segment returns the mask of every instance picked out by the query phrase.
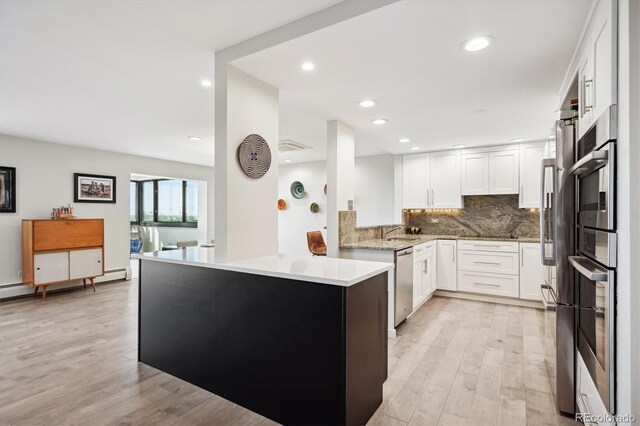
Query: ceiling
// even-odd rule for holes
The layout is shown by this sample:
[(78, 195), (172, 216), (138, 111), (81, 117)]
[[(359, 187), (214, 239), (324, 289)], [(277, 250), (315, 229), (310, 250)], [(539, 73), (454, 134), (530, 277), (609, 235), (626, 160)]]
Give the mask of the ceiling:
[[(430, 150), (451, 149), (453, 145), (463, 144), (467, 147), (511, 143), (511, 139), (544, 140), (549, 136), (559, 102), (558, 92), (591, 6), (591, 1), (573, 0), (548, 0), (508, 1), (433, 0), (429, 1), (402, 1), (235, 61), (232, 65), (280, 89), (281, 113), (280, 139), (291, 139), (312, 146), (311, 150), (279, 155), (281, 160), (285, 158), (298, 162), (325, 158), (326, 120), (339, 119), (356, 129), (356, 155), (370, 155), (384, 153), (402, 154)], [(479, 35), (492, 35), (495, 40), (487, 49), (468, 53), (461, 46), (464, 41)], [(378, 102), (373, 108), (362, 109), (357, 102), (368, 97)], [(303, 61), (312, 61), (316, 67), (312, 72), (303, 71), (300, 66)], [(388, 125), (374, 126), (370, 120), (380, 117), (388, 119)], [(399, 138), (411, 138), (411, 143), (399, 143)]]
[[(213, 80), (214, 52), (333, 5), (337, 0), (297, 0), (135, 1), (19, 1), (1, 0), (0, 5), (0, 133), (42, 140), (205, 165), (213, 165), (214, 89), (200, 86), (201, 79)], [(188, 141), (187, 136), (201, 136), (201, 141)]]
[[(453, 144), (478, 145), (509, 143), (512, 138), (545, 139), (555, 118), (559, 88), (592, 2), (584, 0), (434, 0), (398, 2), (236, 61), (238, 68), (281, 89), (280, 139), (291, 139), (314, 149), (279, 156), (298, 162), (326, 159), (326, 120), (339, 119), (356, 128), (356, 155), (407, 153), (412, 145), (424, 150), (449, 149)], [(214, 89), (200, 86), (201, 79), (213, 80), (214, 52), (335, 4), (338, 0), (118, 1), (0, 1), (0, 133), (197, 164), (213, 165)], [(488, 34), (496, 41), (482, 52), (468, 53), (459, 46), (471, 36)], [(377, 100), (375, 107), (365, 110), (356, 104), (365, 97)], [(312, 73), (300, 70), (300, 62), (311, 59), (317, 67)], [(373, 126), (370, 120), (381, 116), (390, 120), (385, 126)], [(408, 144), (397, 143), (403, 136), (412, 139)], [(187, 141), (188, 136), (202, 136), (200, 141)]]

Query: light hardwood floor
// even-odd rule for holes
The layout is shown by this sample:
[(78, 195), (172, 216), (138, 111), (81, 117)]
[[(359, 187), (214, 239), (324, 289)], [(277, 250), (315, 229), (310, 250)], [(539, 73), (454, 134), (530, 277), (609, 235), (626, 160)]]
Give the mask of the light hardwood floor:
[[(130, 281), (99, 285), (97, 293), (81, 290), (49, 294), (45, 301), (30, 298), (0, 303), (0, 425), (27, 424), (83, 425), (112, 424), (215, 425), (273, 424), (269, 420), (224, 399), (150, 367), (137, 363), (137, 286)], [(496, 424), (567, 424), (572, 422), (555, 414), (548, 377), (553, 371), (544, 364), (544, 351), (553, 345), (544, 312), (538, 310), (453, 299), (435, 298), (428, 302), (402, 326), (397, 339), (389, 341), (389, 376), (384, 388), (385, 400), (369, 424), (455, 424), (491, 425)]]

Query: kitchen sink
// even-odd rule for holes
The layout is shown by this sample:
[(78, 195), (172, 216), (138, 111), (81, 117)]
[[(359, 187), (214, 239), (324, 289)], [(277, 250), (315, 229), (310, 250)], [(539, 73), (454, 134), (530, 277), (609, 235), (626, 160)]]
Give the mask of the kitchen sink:
[(416, 237), (404, 236), (398, 236), (394, 237), (388, 237), (387, 236), (386, 241), (412, 241), (417, 239)]

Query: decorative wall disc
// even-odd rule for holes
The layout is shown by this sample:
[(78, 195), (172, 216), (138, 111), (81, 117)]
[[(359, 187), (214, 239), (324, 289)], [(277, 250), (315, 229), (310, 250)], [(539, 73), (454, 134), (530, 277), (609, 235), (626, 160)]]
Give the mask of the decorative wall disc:
[(286, 205), (287, 205), (286, 201), (283, 199), (279, 199), (277, 204), (278, 210), (280, 210), (281, 211), (286, 209)]
[(238, 161), (243, 172), (251, 179), (258, 179), (265, 175), (270, 168), (271, 160), (271, 151), (265, 139), (259, 135), (255, 134), (251, 134), (244, 139), (242, 143), (238, 146), (237, 153)]
[(290, 189), (291, 193), (294, 198), (299, 199), (303, 198), (305, 193), (305, 189), (303, 184), (299, 181), (295, 181), (291, 184)]
[(315, 203), (311, 203), (310, 207), (310, 211), (313, 213), (318, 213), (319, 211), (319, 207), (318, 203), (317, 203), (313, 202)]

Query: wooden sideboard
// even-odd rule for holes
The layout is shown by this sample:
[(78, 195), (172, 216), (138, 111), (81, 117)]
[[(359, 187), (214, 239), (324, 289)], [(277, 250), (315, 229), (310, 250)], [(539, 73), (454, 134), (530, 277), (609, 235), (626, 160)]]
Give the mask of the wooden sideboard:
[(24, 284), (33, 286), (35, 290), (34, 295), (38, 294), (38, 289), (42, 286), (42, 299), (46, 297), (47, 287), (52, 284), (62, 283), (82, 279), (85, 287), (88, 279), (95, 291), (95, 278), (104, 275), (104, 219), (82, 219), (64, 220), (36, 219), (22, 221), (22, 267)]

